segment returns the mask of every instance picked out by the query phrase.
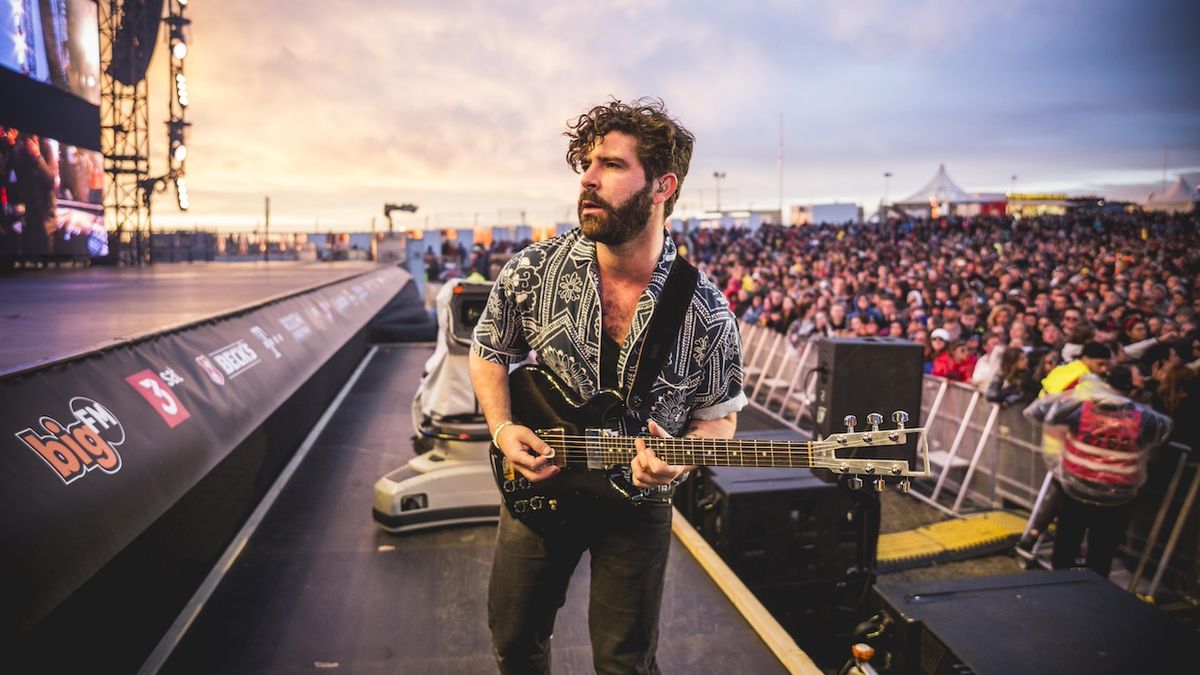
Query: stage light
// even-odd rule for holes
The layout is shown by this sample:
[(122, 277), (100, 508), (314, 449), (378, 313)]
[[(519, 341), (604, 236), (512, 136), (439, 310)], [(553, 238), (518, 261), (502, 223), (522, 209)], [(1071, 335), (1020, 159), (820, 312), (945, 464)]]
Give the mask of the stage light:
[(189, 102), (186, 79), (183, 73), (179, 73), (175, 75), (176, 89), (176, 94), (177, 100), (180, 106), (186, 108)]
[(191, 21), (181, 16), (175, 15), (170, 15), (164, 19), (169, 28), (169, 42), (171, 53), (176, 60), (182, 60), (186, 57), (188, 50), (187, 41), (183, 30), (185, 26), (190, 25)]
[(182, 163), (186, 158), (188, 152), (186, 144), (186, 128), (192, 125), (185, 120), (179, 119), (172, 119), (167, 122), (168, 130), (170, 159), (175, 163)]
[(175, 176), (174, 181), (178, 205), (181, 210), (188, 210), (190, 206), (186, 178), (182, 176)]

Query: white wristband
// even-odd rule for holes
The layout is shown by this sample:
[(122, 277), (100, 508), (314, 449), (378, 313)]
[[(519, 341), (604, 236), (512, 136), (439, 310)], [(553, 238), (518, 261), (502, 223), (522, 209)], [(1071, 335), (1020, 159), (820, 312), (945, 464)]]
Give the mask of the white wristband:
[(507, 426), (515, 424), (514, 420), (507, 419), (500, 422), (495, 428), (492, 433), (493, 444), (498, 447), (498, 434)]

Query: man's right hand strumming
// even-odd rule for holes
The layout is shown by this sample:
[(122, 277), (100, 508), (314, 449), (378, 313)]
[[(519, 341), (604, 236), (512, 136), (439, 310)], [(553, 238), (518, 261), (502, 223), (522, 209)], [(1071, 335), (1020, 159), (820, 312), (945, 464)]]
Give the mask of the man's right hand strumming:
[(555, 475), (561, 468), (552, 462), (554, 452), (551, 446), (541, 439), (530, 428), (511, 422), (500, 424), (493, 437), (494, 443), (516, 470), (532, 482), (540, 481)]

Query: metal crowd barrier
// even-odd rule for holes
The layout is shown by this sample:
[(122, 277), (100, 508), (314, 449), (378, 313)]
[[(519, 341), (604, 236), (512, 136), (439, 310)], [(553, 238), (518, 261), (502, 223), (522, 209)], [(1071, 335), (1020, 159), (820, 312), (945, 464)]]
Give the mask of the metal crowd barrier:
[[(923, 378), (920, 425), (926, 428), (932, 477), (914, 485), (912, 495), (955, 517), (975, 511), (1019, 507), (1032, 511), (1048, 472), (1041, 456), (1041, 426), (1022, 416), (1022, 406), (1005, 407), (987, 402), (983, 391), (968, 385), (925, 374)], [(793, 346), (783, 334), (768, 328), (742, 323), (740, 327), (745, 368), (744, 388), (753, 406), (802, 434), (812, 434), (811, 403), (815, 400), (817, 383), (813, 373), (818, 361), (814, 338)], [(1172, 559), (1187, 525), (1200, 530), (1192, 516), (1200, 496), (1200, 461), (1185, 448), (1172, 448), (1178, 457), (1163, 499), (1157, 505), (1148, 537), (1132, 536), (1133, 552), (1140, 555), (1130, 590), (1148, 573), (1147, 564), (1153, 557), (1155, 570), (1147, 593), (1152, 599), (1167, 569), (1179, 567), (1184, 587), (1198, 588), (1196, 555), (1188, 554), (1180, 562)], [(1158, 539), (1170, 527), (1166, 542)], [(1168, 513), (1175, 515), (1168, 527)]]
[[(926, 428), (933, 474), (927, 501), (954, 515), (1006, 505), (1032, 508), (1046, 472), (1040, 453), (1040, 428), (1023, 417), (1019, 407), (1005, 408), (986, 402), (983, 392), (970, 386), (927, 375), (923, 379), (921, 426)], [(744, 323), (740, 325), (745, 369), (744, 388), (753, 406), (800, 433), (812, 433), (810, 406), (815, 397), (817, 383), (812, 374), (817, 361), (816, 339), (793, 346), (782, 333), (762, 326)]]

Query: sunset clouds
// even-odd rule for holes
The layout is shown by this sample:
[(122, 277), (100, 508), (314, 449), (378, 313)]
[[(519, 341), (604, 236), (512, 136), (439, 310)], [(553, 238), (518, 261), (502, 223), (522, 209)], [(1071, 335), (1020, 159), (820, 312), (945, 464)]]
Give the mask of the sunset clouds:
[[(1161, 175), (1164, 145), (1173, 171), (1200, 170), (1200, 91), (1194, 86), (1196, 3), (1095, 1), (966, 3), (948, 0), (855, 2), (670, 2), (542, 3), (267, 0), (245, 3), (208, 1), (189, 3), (192, 48), (186, 65), (191, 96), (190, 214), (177, 214), (167, 199), (156, 200), (155, 226), (254, 227), (266, 195), (272, 198), (272, 228), (365, 230), (386, 201), (408, 201), (422, 207), (410, 223), (450, 226), (524, 209), (537, 225), (572, 218), (577, 180), (563, 161), (565, 120), (610, 97), (660, 96), (698, 138), (690, 179), (680, 200), (681, 211), (713, 207), (713, 170), (725, 171), (722, 204), (767, 206), (778, 203), (779, 123), (783, 115), (785, 200), (857, 199), (873, 206), (883, 193), (883, 171), (892, 171), (891, 197), (919, 188), (942, 161), (967, 190), (1006, 190), (1014, 173), (1020, 189), (1097, 189), (1106, 183), (1151, 182)], [(152, 119), (160, 119), (167, 85), (160, 53), (151, 69)], [(163, 151), (164, 134), (152, 136), (153, 154)]]

